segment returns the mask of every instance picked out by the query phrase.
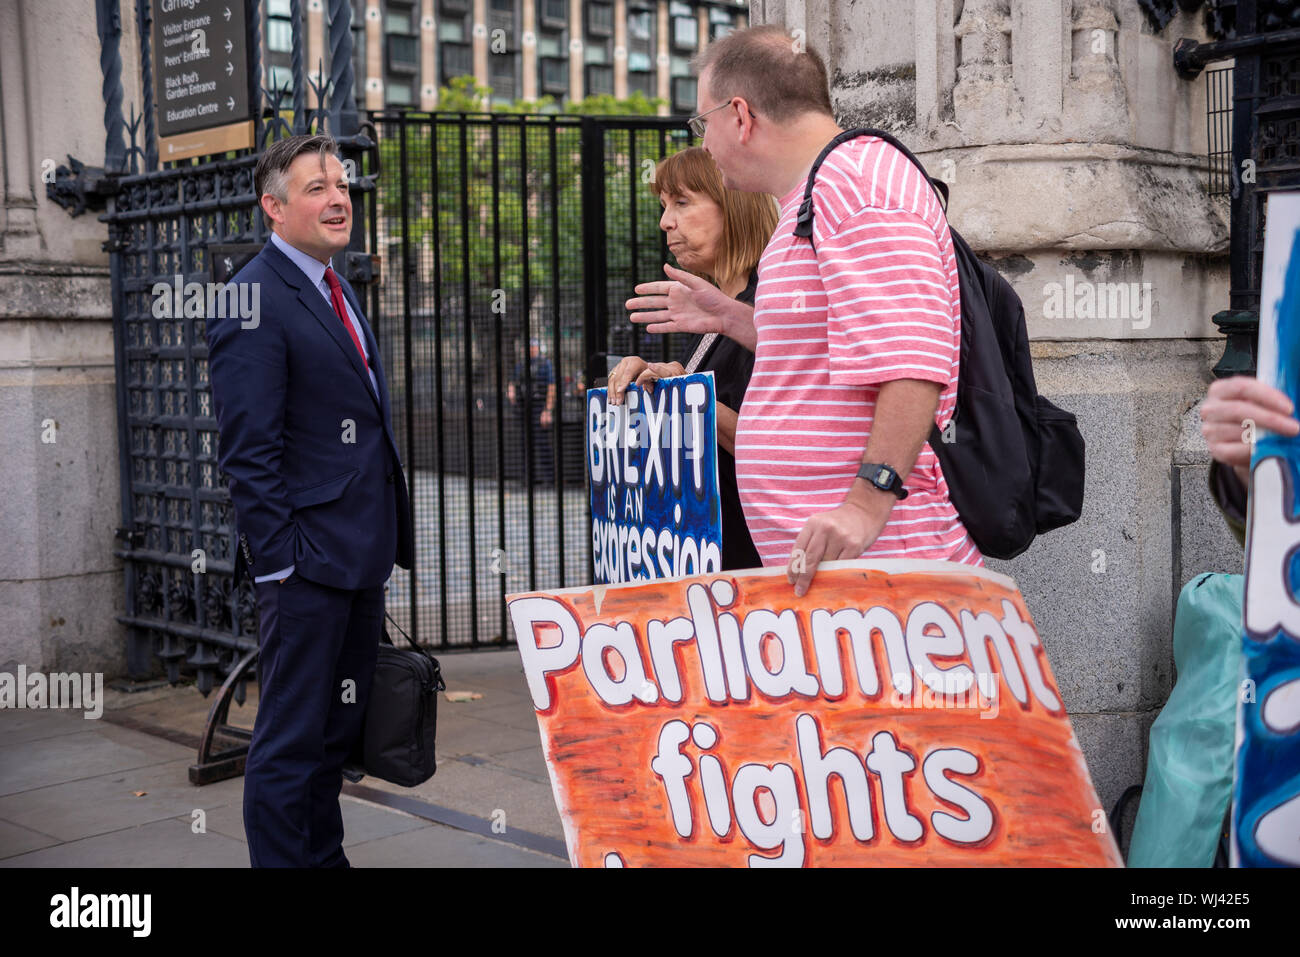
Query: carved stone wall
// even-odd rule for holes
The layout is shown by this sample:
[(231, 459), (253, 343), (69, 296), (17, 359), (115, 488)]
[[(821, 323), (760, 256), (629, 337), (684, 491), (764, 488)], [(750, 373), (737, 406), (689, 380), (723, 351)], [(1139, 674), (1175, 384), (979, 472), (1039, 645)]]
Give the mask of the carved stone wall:
[[(101, 671), (114, 676), (124, 671), (125, 634), (115, 620), (124, 604), (120, 563), (113, 555), (114, 530), (121, 521), (108, 258), (101, 248), (106, 232), (93, 211), (72, 218), (46, 197), (44, 177), (73, 155), (92, 165), (103, 165), (105, 149), (98, 38), (93, 7), (25, 1), (5, 3), (0, 16), (0, 178), (4, 191), (0, 211), (0, 490), (0, 671), (13, 673), (17, 664), (48, 671)], [(134, 46), (133, 24), (123, 18), (123, 51)]]

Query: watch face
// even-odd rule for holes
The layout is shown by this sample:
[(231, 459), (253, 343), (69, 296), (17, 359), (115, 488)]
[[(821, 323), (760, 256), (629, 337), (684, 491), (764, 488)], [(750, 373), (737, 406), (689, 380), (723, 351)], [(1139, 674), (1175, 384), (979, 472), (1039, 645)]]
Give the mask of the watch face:
[(883, 489), (888, 489), (892, 483), (889, 469), (882, 467), (877, 470), (874, 482), (877, 486)]

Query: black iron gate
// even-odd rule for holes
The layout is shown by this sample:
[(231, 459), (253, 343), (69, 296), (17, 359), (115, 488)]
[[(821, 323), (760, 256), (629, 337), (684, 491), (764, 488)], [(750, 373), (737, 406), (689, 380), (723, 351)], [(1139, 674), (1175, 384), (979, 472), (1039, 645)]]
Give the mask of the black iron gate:
[[(1230, 307), (1214, 315), (1213, 320), (1227, 337), (1226, 352), (1214, 369), (1215, 375), (1254, 374), (1258, 333), (1266, 200), (1270, 192), (1300, 188), (1300, 0), (1206, 0), (1206, 29), (1215, 38), (1208, 43), (1182, 38), (1174, 48), (1174, 65), (1182, 77), (1191, 79), (1209, 64), (1231, 59), (1232, 100), (1228, 178), (1231, 207)], [(1184, 5), (1194, 9), (1198, 1)]]
[(416, 569), (396, 571), (387, 593), (389, 613), (423, 643), (444, 649), (500, 646), (511, 641), (505, 613), (506, 593), (586, 584), (590, 582), (591, 538), (584, 463), (584, 392), (607, 372), (608, 356), (636, 353), (657, 359), (677, 356), (671, 337), (645, 336), (629, 322), (623, 305), (637, 282), (661, 277), (667, 253), (658, 224), (661, 208), (651, 186), (655, 161), (690, 142), (681, 120), (537, 114), (419, 114), (374, 113), (382, 170), (370, 241), (383, 273), (370, 307), (385, 360), (416, 523)]

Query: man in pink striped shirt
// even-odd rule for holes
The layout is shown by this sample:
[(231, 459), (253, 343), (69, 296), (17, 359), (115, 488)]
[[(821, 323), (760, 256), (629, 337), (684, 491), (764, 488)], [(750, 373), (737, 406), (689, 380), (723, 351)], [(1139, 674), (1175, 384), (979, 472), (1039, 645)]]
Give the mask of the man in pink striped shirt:
[(660, 311), (632, 316), (653, 331), (720, 331), (755, 350), (754, 373), (740, 414), (736, 446), (738, 484), (749, 530), (765, 564), (784, 563), (797, 595), (805, 594), (820, 562), (861, 557), (947, 560), (981, 565), (982, 558), (953, 507), (937, 457), (927, 442), (932, 424), (944, 428), (954, 412), (960, 348), (960, 305), (957, 266), (944, 213), (931, 186), (903, 154), (874, 136), (849, 140), (827, 156), (815, 180), (813, 242), (792, 235), (811, 166), (823, 147), (842, 131), (833, 117), (822, 58), (774, 25), (739, 31), (707, 47), (697, 60), (699, 114), (694, 122), (728, 187), (778, 196), (781, 220), (758, 266), (759, 286), (753, 310), (727, 299), (699, 278), (667, 269), (672, 280), (637, 287), (654, 295), (627, 305)]

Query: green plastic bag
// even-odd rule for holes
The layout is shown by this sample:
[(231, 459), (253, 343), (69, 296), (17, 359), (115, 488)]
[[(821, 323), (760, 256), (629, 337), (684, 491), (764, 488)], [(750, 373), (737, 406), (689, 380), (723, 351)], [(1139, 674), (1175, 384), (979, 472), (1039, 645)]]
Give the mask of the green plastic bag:
[(1231, 794), (1237, 697), (1241, 668), (1243, 575), (1204, 574), (1189, 582), (1180, 594), (1175, 617), (1173, 642), (1177, 676), (1171, 695), (1151, 728), (1146, 776), (1127, 861), (1129, 867), (1209, 867), (1213, 863)]

